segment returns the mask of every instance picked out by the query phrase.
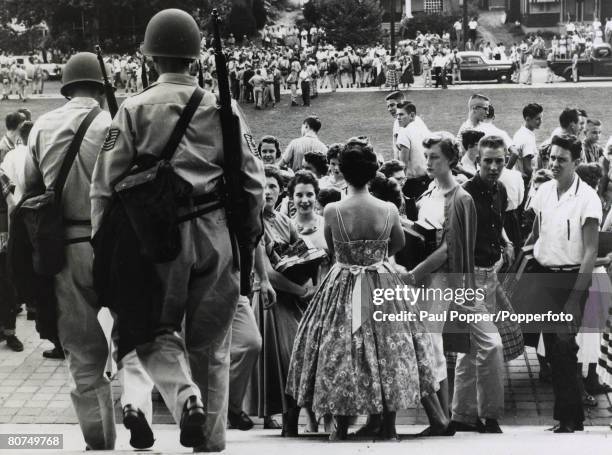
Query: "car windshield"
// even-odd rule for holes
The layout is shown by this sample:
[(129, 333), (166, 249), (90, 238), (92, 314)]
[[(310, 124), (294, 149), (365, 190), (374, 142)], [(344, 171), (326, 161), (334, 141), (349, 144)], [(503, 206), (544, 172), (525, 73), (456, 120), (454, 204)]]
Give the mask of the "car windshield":
[(476, 65), (481, 64), (484, 62), (483, 61), (480, 57), (476, 56), (467, 56), (469, 57), (464, 57), (462, 58), (462, 62), (469, 65)]

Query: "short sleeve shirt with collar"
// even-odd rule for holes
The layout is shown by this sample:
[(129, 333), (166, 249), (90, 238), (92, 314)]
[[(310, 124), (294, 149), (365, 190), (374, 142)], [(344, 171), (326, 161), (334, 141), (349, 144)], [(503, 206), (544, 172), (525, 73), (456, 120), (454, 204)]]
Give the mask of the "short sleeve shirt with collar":
[(572, 265), (577, 265), (582, 262), (584, 249), (582, 234), (582, 228), (589, 218), (596, 219), (599, 225), (602, 218), (602, 205), (597, 193), (576, 175), (570, 188), (559, 198), (557, 194), (557, 180), (552, 180), (542, 184), (531, 202), (531, 206), (538, 217), (539, 229), (539, 236), (534, 246), (534, 257), (541, 265), (550, 267)]
[[(538, 154), (538, 150), (535, 133), (527, 128), (523, 125), (518, 129), (513, 138), (513, 142), (518, 150), (520, 158), (531, 157), (532, 161), (537, 160)], [(516, 169), (522, 172), (523, 170), (523, 164), (519, 159), (516, 164)]]
[(405, 160), (406, 168), (406, 174), (407, 178), (415, 178), (426, 174), (426, 167), (425, 149), (423, 145), (423, 141), (431, 132), (424, 123), (414, 120), (409, 125), (404, 128), (400, 128), (397, 136), (396, 145), (399, 154), (399, 147), (403, 146), (410, 150), (409, 160)]

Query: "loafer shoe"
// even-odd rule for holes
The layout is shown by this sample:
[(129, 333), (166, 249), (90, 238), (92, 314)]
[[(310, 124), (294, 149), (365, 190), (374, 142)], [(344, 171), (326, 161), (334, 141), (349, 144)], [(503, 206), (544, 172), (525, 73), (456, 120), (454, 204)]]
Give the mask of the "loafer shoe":
[(189, 447), (191, 448), (204, 445), (206, 441), (203, 426), (206, 420), (206, 412), (203, 404), (200, 398), (194, 395), (188, 398), (184, 405), (180, 425), (180, 443), (185, 447)]
[(484, 424), (482, 427), (481, 433), (503, 433), (496, 419), (486, 419)]
[(153, 446), (155, 439), (151, 428), (144, 415), (140, 410), (135, 408), (130, 404), (123, 407), (123, 423), (126, 428), (130, 430), (130, 444), (133, 448), (140, 449), (147, 449)]
[(20, 352), (24, 350), (24, 346), (22, 342), (18, 339), (16, 335), (8, 335), (10, 336), (6, 336), (6, 343), (8, 347), (12, 350), (16, 352)]
[(228, 410), (228, 417), (229, 427), (233, 429), (237, 429), (243, 431), (247, 431), (253, 428), (254, 424), (252, 420), (249, 417), (244, 411), (240, 411), (240, 413), (234, 413)]
[(43, 351), (42, 355), (44, 358), (51, 359), (59, 359), (61, 360), (65, 359), (65, 355), (64, 350), (58, 347), (55, 347), (54, 349), (48, 350)]

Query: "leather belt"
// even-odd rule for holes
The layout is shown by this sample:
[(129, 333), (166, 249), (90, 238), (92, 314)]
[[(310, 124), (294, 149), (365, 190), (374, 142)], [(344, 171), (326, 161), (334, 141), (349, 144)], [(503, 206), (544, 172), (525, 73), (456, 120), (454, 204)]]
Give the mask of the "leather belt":
[(87, 219), (88, 220), (80, 220), (70, 219), (64, 218), (63, 221), (65, 226), (91, 226), (91, 220)]
[(88, 242), (91, 243), (91, 237), (89, 236), (85, 237), (79, 237), (71, 239), (67, 239), (65, 242), (66, 245), (70, 245), (75, 244)]

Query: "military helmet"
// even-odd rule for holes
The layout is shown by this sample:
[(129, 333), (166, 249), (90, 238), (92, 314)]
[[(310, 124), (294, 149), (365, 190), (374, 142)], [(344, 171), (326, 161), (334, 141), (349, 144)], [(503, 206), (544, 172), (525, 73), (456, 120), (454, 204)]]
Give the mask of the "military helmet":
[(80, 52), (71, 57), (66, 64), (62, 72), (62, 86), (60, 91), (63, 96), (67, 96), (67, 90), (70, 85), (79, 82), (92, 82), (99, 83), (102, 87), (104, 86), (102, 73), (96, 55), (89, 52)]
[(189, 59), (196, 59), (200, 57), (200, 46), (201, 42), (200, 31), (196, 22), (193, 17), (184, 11), (179, 9), (165, 9), (154, 15), (149, 22), (146, 29), (142, 51), (145, 55), (156, 57), (167, 57)]

